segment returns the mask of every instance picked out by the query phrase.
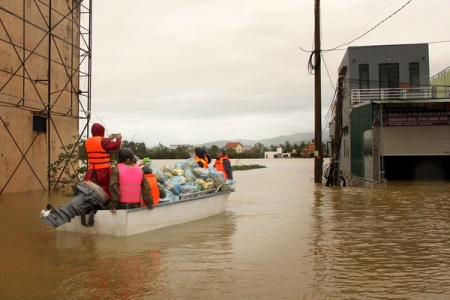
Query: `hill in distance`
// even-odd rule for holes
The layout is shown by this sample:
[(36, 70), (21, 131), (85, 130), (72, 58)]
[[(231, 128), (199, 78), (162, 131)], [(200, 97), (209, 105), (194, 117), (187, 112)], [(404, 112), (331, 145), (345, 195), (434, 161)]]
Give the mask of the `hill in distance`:
[[(245, 149), (249, 149), (253, 148), (256, 143), (260, 143), (267, 147), (271, 147), (269, 146), (274, 145), (285, 144), (287, 140), (292, 145), (296, 144), (299, 145), (303, 142), (308, 143), (313, 140), (315, 135), (314, 132), (310, 132), (306, 133), (298, 133), (291, 135), (285, 135), (269, 138), (258, 140), (243, 139), (227, 140), (220, 140), (206, 143), (199, 145), (195, 146), (202, 146), (210, 148), (211, 146), (215, 145), (219, 147), (224, 147), (227, 142), (239, 142), (243, 145)], [(328, 139), (328, 134), (322, 133), (322, 139), (325, 143)]]

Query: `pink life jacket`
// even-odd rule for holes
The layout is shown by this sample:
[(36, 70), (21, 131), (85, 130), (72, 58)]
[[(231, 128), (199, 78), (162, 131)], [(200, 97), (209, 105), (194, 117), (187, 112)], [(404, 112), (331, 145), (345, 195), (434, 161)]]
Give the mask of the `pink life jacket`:
[(143, 173), (141, 168), (138, 165), (128, 166), (123, 163), (120, 163), (116, 165), (119, 169), (119, 184), (120, 198), (119, 202), (124, 203), (134, 203), (132, 204), (140, 203), (141, 199), (141, 185), (143, 177)]

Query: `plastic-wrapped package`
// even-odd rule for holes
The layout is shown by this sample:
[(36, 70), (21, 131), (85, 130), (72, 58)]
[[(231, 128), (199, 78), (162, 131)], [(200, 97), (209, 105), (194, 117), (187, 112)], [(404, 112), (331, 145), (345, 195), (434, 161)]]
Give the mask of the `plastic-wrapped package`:
[(188, 158), (190, 159), (185, 160), (185, 165), (184, 167), (185, 171), (189, 169), (192, 170), (193, 170), (198, 167), (199, 167), (197, 162), (192, 158)]
[[(175, 195), (169, 190), (167, 190), (167, 195), (165, 199), (170, 199), (171, 202), (176, 201), (180, 200), (179, 199), (179, 197)], [(160, 201), (161, 203), (161, 200)]]
[(157, 179), (158, 182), (162, 183), (166, 181), (168, 177), (159, 169), (156, 167), (152, 165), (149, 167), (151, 168), (153, 173)]
[(196, 180), (197, 178), (191, 169), (187, 168), (186, 170), (185, 168), (185, 176), (190, 179), (188, 182), (191, 182)]
[(198, 167), (194, 169), (193, 172), (197, 178), (207, 179), (210, 175), (210, 170), (208, 169)]
[(182, 168), (176, 167), (172, 170), (172, 174), (175, 175), (183, 176), (184, 174), (184, 170)]
[(164, 173), (169, 172), (167, 173), (171, 173), (173, 168), (169, 166), (164, 165), (164, 166), (159, 169)]
[(195, 183), (199, 186), (201, 191), (205, 190), (207, 189), (207, 185), (205, 181), (202, 179), (200, 178), (196, 180)]
[(216, 186), (220, 186), (218, 185), (224, 184), (226, 183), (226, 179), (224, 174), (221, 172), (217, 172), (216, 174), (212, 176), (212, 179), (215, 185)]
[(196, 184), (194, 183), (188, 183), (188, 184), (181, 186), (181, 194), (186, 194), (198, 192), (198, 188)]
[(234, 184), (235, 182), (233, 180), (229, 179), (228, 178), (227, 183), (230, 187), (230, 190), (233, 192), (235, 192), (235, 184)]
[(164, 172), (163, 175), (164, 180), (163, 182), (159, 181), (162, 183), (163, 183), (167, 180), (170, 180), (171, 176), (172, 178), (172, 173)]
[(214, 187), (214, 182), (212, 181), (213, 180), (209, 178), (205, 180), (206, 186), (206, 188), (207, 190), (215, 188)]
[(157, 183), (160, 194), (160, 198), (166, 198), (167, 194), (167, 190), (165, 188), (162, 184), (158, 182), (159, 183)]
[(175, 175), (177, 176), (172, 176), (171, 181), (174, 184), (179, 184), (181, 185), (186, 184), (187, 180), (187, 178), (183, 176)]
[(181, 185), (176, 183), (170, 183), (170, 185), (166, 186), (166, 189), (174, 195), (178, 196), (180, 193), (181, 189)]
[(214, 167), (204, 168), (200, 168), (193, 158), (192, 158), (175, 163), (174, 167), (164, 166), (160, 169), (154, 172), (158, 179), (158, 173), (161, 178), (164, 178), (163, 187), (166, 192), (166, 199), (170, 198), (173, 201), (177, 201), (183, 195), (221, 187), (221, 190), (226, 191), (234, 190), (234, 181), (229, 181), (228, 183), (223, 173), (218, 171)]
[(186, 164), (186, 162), (184, 161), (179, 161), (175, 163), (174, 168), (174, 169), (177, 168), (184, 169)]
[(219, 173), (222, 173), (220, 172), (214, 167), (208, 167), (209, 172), (210, 170), (210, 175), (211, 177)]
[(163, 183), (164, 188), (168, 191), (170, 191), (173, 187), (174, 184), (169, 180), (167, 180), (167, 181)]

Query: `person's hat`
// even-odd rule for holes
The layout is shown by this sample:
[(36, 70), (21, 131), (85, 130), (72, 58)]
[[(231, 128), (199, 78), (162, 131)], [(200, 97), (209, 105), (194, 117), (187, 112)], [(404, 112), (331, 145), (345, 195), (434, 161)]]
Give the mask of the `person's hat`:
[(151, 168), (148, 166), (143, 166), (142, 169), (145, 175), (146, 174), (151, 174), (153, 173)]
[(150, 159), (147, 157), (146, 157), (142, 159), (144, 160), (142, 161), (146, 162), (150, 162)]
[(206, 152), (203, 148), (199, 147), (198, 147), (196, 148), (195, 149), (195, 154), (199, 157), (203, 158), (206, 154)]
[(226, 151), (225, 148), (222, 148), (217, 151), (223, 152), (221, 153), (224, 155), (226, 155)]

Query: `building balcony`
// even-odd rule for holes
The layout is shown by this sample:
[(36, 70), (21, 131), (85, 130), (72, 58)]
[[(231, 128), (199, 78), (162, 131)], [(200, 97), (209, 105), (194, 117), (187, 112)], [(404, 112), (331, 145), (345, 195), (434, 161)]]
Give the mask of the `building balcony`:
[[(367, 101), (376, 100), (412, 100), (435, 99), (436, 92), (434, 87), (421, 87), (419, 88), (389, 88), (367, 89), (356, 89), (352, 90), (350, 95), (352, 104), (356, 104)], [(447, 87), (446, 98), (448, 98), (448, 89)]]

